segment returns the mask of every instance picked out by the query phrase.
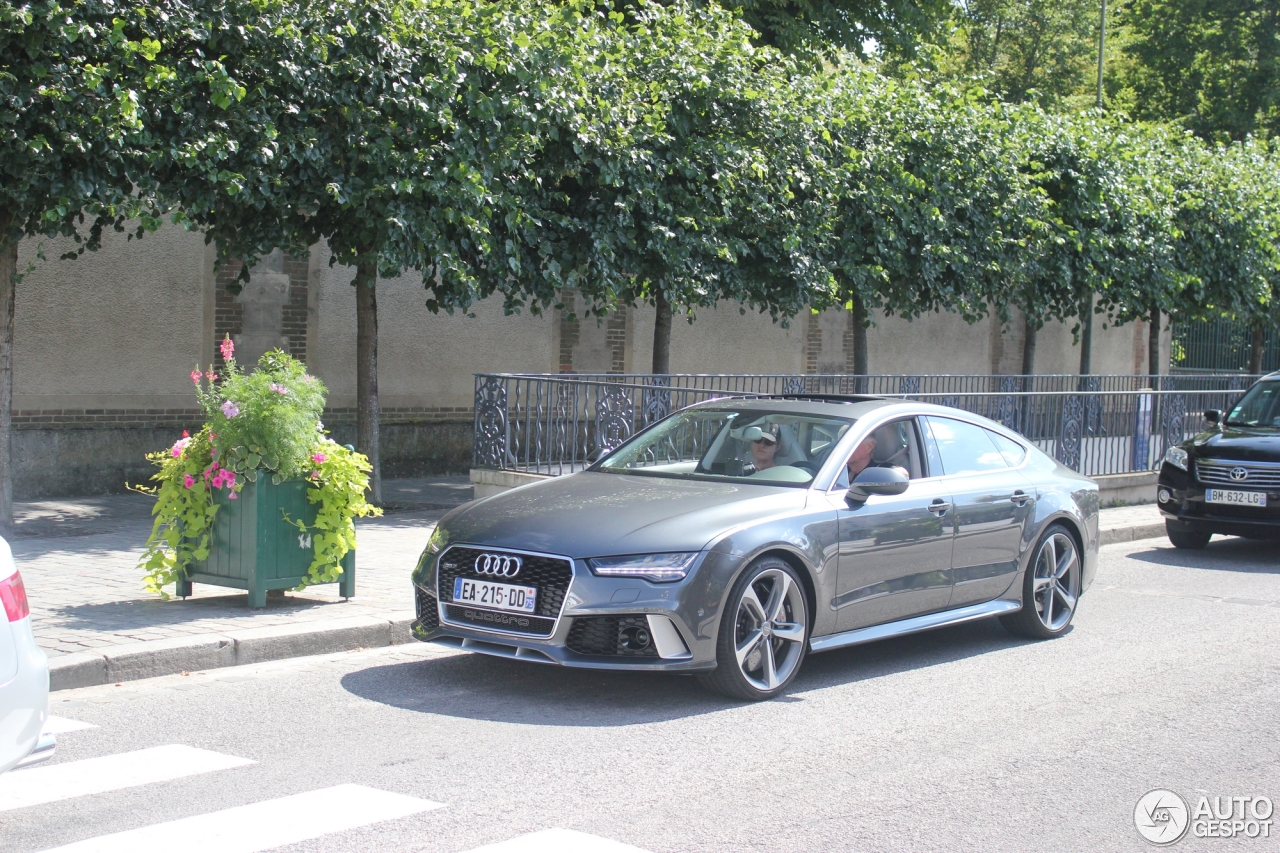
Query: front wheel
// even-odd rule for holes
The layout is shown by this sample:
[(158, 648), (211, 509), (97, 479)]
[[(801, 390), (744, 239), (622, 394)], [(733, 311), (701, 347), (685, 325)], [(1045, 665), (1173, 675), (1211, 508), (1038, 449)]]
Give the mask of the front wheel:
[(1213, 534), (1196, 530), (1189, 525), (1172, 519), (1165, 519), (1167, 537), (1176, 548), (1181, 549), (1199, 550), (1205, 548), (1208, 544)]
[(754, 701), (770, 699), (780, 694), (794, 679), (806, 654), (809, 628), (806, 598), (799, 578), (790, 564), (779, 558), (766, 557), (752, 563), (734, 585), (728, 597), (718, 636), (716, 670), (700, 677), (706, 686), (727, 696)]
[(1024, 576), (1023, 607), (1017, 612), (1001, 618), (1002, 623), (1012, 634), (1037, 639), (1049, 639), (1062, 635), (1071, 623), (1081, 589), (1082, 561), (1074, 539), (1068, 530), (1061, 524), (1053, 524), (1045, 532), (1037, 544), (1035, 555)]

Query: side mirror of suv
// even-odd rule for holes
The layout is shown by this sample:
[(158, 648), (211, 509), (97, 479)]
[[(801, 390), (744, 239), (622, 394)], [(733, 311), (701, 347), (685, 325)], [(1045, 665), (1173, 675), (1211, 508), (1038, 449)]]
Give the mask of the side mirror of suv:
[(1211, 424), (1216, 425), (1221, 421), (1222, 414), (1220, 410), (1213, 409), (1203, 411), (1203, 416), (1206, 421)]
[(892, 468), (869, 467), (860, 472), (850, 486), (846, 496), (846, 502), (854, 506), (863, 504), (871, 495), (881, 495), (886, 496), (902, 494), (908, 488), (909, 480), (899, 469)]

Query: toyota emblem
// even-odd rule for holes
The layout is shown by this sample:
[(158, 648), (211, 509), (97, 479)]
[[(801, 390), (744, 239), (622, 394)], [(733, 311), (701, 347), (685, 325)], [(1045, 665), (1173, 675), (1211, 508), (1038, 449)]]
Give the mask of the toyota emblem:
[(475, 559), (474, 568), (476, 573), (483, 575), (511, 578), (517, 575), (522, 565), (521, 559), (514, 556), (495, 554), (481, 554)]
[(1247, 469), (1243, 467), (1236, 467), (1231, 470), (1230, 475), (1233, 481), (1243, 481), (1247, 479), (1249, 475), (1249, 473)]

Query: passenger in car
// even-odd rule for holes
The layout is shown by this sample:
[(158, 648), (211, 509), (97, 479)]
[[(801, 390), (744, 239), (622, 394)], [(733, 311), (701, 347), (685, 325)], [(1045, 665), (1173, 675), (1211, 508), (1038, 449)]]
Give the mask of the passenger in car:
[(778, 426), (774, 424), (748, 427), (744, 434), (744, 439), (749, 440), (753, 463), (744, 467), (742, 475), (747, 476), (756, 472), (775, 467), (775, 459), (778, 448)]
[[(856, 476), (869, 467), (878, 467), (893, 468), (901, 472), (904, 477), (910, 478), (910, 474), (905, 467), (894, 463), (906, 448), (890, 425), (878, 429), (860, 443), (850, 456), (846, 463), (848, 480), (851, 484)], [(878, 447), (882, 447), (882, 451), (878, 456), (876, 452)]]

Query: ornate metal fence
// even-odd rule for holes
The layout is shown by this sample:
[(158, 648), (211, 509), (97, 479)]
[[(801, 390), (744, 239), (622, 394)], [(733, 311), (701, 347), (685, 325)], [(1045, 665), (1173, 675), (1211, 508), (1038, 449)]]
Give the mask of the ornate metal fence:
[(474, 466), (556, 475), (584, 469), (602, 452), (614, 448), (631, 435), (683, 407), (714, 398), (840, 394), (869, 394), (926, 401), (982, 415), (1017, 431), (1062, 463), (1089, 476), (1151, 470), (1158, 466), (1166, 448), (1204, 428), (1203, 410), (1227, 408), (1252, 381), (1252, 377), (1202, 375), (1162, 377), (1160, 390), (1141, 387), (1147, 377), (1117, 376), (843, 376), (551, 375), (476, 374)]

